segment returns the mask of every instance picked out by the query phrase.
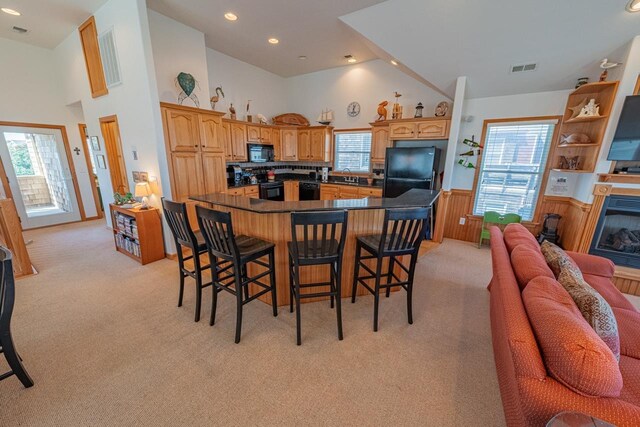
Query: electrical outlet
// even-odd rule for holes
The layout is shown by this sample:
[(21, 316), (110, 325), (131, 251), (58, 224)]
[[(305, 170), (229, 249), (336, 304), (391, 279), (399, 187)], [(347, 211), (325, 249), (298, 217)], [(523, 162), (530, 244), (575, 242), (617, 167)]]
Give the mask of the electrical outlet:
[(464, 217), (460, 217), (459, 222), (460, 225), (465, 225), (466, 221), (466, 218)]

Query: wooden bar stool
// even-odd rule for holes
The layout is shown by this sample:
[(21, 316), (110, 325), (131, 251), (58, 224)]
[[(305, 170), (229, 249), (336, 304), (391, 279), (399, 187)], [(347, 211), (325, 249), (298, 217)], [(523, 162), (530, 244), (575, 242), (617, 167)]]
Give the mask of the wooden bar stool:
[[(210, 268), (210, 264), (202, 265), (200, 255), (206, 253), (206, 245), (200, 231), (194, 232), (190, 226), (187, 213), (186, 204), (170, 201), (162, 198), (163, 209), (165, 217), (173, 236), (176, 248), (178, 258), (180, 277), (180, 286), (178, 307), (182, 306), (184, 290), (184, 278), (189, 277), (194, 279), (196, 283), (196, 296), (195, 319), (197, 323), (200, 319), (201, 307), (202, 289), (211, 285), (211, 282), (203, 284), (202, 276), (202, 272)], [(185, 261), (192, 260), (195, 268), (191, 270), (185, 267)], [(183, 250), (186, 246), (192, 254), (185, 257)]]
[[(430, 212), (429, 208), (411, 208), (407, 209), (386, 209), (382, 234), (362, 236), (357, 238), (356, 247), (356, 260), (352, 290), (352, 304), (356, 301), (357, 284), (361, 284), (374, 295), (374, 313), (373, 330), (378, 331), (379, 294), (381, 289), (386, 289), (386, 297), (390, 296), (391, 287), (401, 287), (407, 291), (407, 305), (408, 323), (413, 324), (412, 311), (412, 294), (414, 275), (420, 246), (424, 238), (425, 229)], [(408, 275), (407, 280), (402, 280), (393, 272), (396, 264)], [(389, 269), (387, 273), (382, 274), (383, 259), (389, 257)], [(375, 272), (362, 261), (376, 259)], [(410, 255), (410, 262), (408, 267), (396, 258)], [(373, 290), (365, 281), (369, 279), (375, 279), (375, 284)], [(359, 276), (360, 266), (371, 275), (365, 276)], [(386, 275), (386, 284), (381, 284), (381, 278)], [(363, 248), (369, 255), (362, 255)]]
[(35, 384), (22, 364), (22, 360), (17, 352), (12, 337), (10, 325), (15, 298), (15, 285), (12, 261), (12, 255), (10, 251), (4, 247), (0, 247), (0, 353), (3, 353), (11, 370), (0, 375), (0, 380), (3, 380), (15, 374), (26, 389), (31, 387)]
[[(210, 324), (214, 325), (217, 305), (217, 293), (224, 290), (236, 296), (237, 308), (235, 343), (240, 343), (243, 306), (269, 292), (271, 293), (273, 316), (277, 317), (277, 299), (275, 273), (274, 244), (260, 239), (246, 236), (235, 236), (230, 213), (217, 211), (197, 206), (196, 210), (199, 224), (208, 250), (211, 265), (213, 265), (212, 274), (214, 288)], [(265, 268), (267, 270), (250, 277), (247, 272), (247, 266), (250, 262)], [(249, 286), (252, 283), (264, 289), (251, 296)], [(270, 282), (268, 285), (259, 280), (268, 275)], [(268, 256), (268, 264), (259, 259)]]
[[(293, 303), (295, 299), (296, 312), (297, 345), (301, 345), (301, 330), (300, 299), (307, 298), (329, 296), (332, 309), (336, 305), (338, 333), (339, 340), (343, 339), (341, 308), (341, 281), (342, 259), (347, 228), (347, 211), (313, 212), (292, 212), (291, 221), (292, 242), (288, 242), (289, 256), (290, 296), (290, 312), (293, 312)], [(300, 267), (328, 265), (330, 269), (330, 282), (312, 283), (304, 284), (300, 283)], [(300, 289), (329, 286), (329, 291), (302, 294)], [(302, 228), (302, 240), (298, 240), (298, 227)]]

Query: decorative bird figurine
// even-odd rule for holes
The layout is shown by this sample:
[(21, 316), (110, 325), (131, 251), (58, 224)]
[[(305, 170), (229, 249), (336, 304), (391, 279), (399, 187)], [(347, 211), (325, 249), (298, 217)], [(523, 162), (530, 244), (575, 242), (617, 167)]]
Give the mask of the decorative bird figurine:
[(608, 69), (611, 69), (616, 67), (622, 64), (623, 63), (614, 62), (610, 62), (609, 63), (608, 58), (604, 58), (600, 64), (600, 68), (604, 70), (603, 71), (600, 76), (599, 80), (604, 83), (607, 79), (608, 73)]
[(210, 98), (210, 102), (212, 110), (215, 110), (215, 107), (217, 103), (220, 99), (225, 97), (224, 93), (221, 86), (215, 87), (215, 91), (216, 95), (215, 95)]

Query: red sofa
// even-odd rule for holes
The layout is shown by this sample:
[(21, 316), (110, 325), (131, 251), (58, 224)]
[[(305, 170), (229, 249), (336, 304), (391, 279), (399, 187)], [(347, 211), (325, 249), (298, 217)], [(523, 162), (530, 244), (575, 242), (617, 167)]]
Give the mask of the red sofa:
[(619, 426), (640, 426), (640, 323), (634, 322), (639, 312), (616, 288), (611, 281), (614, 271), (614, 264), (604, 258), (571, 252), (567, 252), (581, 270), (586, 281), (602, 295), (611, 306), (616, 316), (622, 349), (619, 365), (623, 383), (620, 395), (614, 398), (585, 396), (576, 392), (550, 376), (522, 299), (523, 276), (535, 276), (537, 271), (544, 271), (546, 267), (539, 264), (545, 258), (529, 257), (524, 261), (515, 257), (516, 262), (512, 264), (512, 252), (517, 246), (526, 245), (540, 250), (532, 234), (519, 224), (511, 224), (503, 234), (497, 226), (490, 229), (493, 276), (489, 286), (490, 294), (490, 313), (494, 356), (506, 421), (509, 426), (543, 426), (555, 415), (564, 411), (574, 411), (588, 414)]

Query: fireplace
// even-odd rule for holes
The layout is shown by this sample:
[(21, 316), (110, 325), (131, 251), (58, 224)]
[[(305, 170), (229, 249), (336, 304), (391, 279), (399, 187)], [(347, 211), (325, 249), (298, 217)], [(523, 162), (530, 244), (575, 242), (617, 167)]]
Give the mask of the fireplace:
[(608, 196), (605, 200), (591, 245), (590, 253), (608, 258), (613, 261), (616, 265), (640, 268), (640, 197), (624, 196)]

